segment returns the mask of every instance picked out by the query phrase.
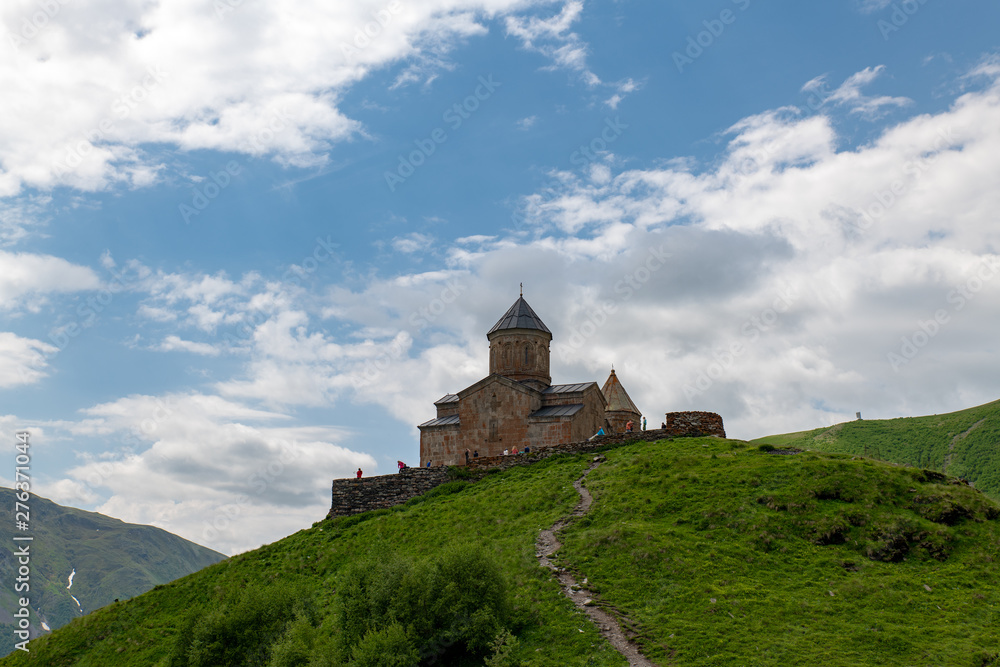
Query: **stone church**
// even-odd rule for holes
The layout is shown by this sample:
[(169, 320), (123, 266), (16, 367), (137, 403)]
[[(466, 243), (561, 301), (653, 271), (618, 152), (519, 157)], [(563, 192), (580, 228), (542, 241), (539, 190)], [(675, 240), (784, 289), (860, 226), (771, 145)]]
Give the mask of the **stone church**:
[(622, 432), (630, 419), (639, 430), (641, 415), (613, 371), (601, 389), (596, 382), (552, 385), (550, 373), (550, 343), (553, 335), (524, 299), (522, 295), (489, 331), (489, 375), (456, 394), (448, 394), (434, 403), (437, 413), (435, 418), (420, 425), (420, 466), (464, 464), (464, 450), (477, 451), (480, 456), (496, 456), (516, 447), (520, 451), (585, 440), (603, 429), (605, 433)]

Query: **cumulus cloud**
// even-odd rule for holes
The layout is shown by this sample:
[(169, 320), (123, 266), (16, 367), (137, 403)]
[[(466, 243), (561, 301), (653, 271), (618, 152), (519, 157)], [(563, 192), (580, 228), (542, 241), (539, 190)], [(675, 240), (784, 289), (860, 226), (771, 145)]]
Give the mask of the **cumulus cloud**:
[(47, 357), (55, 353), (57, 348), (41, 341), (21, 337), (9, 332), (0, 332), (0, 387), (10, 387), (35, 383), (47, 375), (48, 364)]
[[(482, 20), (530, 5), (522, 0), (462, 0), (458, 2), (386, 3), (381, 0), (345, 3), (301, 2), (292, 7), (265, 2), (153, 3), (137, 0), (60, 3), (52, 16), (38, 22), (39, 5), (33, 0), (9, 0), (0, 7), (0, 21), (10, 56), (0, 64), (0, 87), (20, 104), (0, 108), (0, 196), (16, 195), (25, 186), (46, 189), (64, 185), (89, 192), (114, 186), (143, 187), (164, 176), (158, 150), (165, 145), (187, 151), (209, 149), (271, 158), (282, 164), (301, 167), (322, 167), (333, 144), (363, 133), (362, 125), (338, 109), (340, 95), (369, 72), (391, 63), (406, 63), (400, 82), (432, 79), (437, 68), (448, 67), (447, 53), (465, 38), (487, 32)], [(552, 53), (563, 64), (579, 63), (579, 39)]]
[(0, 310), (12, 310), (23, 309), (38, 311), (48, 295), (54, 293), (66, 293), (97, 289), (100, 285), (100, 280), (94, 271), (89, 268), (74, 264), (58, 257), (28, 253), (13, 253), (0, 250)]
[(306, 526), (322, 517), (328, 508), (327, 487), (331, 478), (345, 476), (358, 467), (374, 467), (371, 456), (348, 449), (342, 443), (349, 434), (338, 428), (322, 426), (283, 426), (289, 417), (280, 413), (258, 410), (219, 397), (196, 394), (179, 394), (159, 397), (135, 395), (86, 409), (86, 419), (78, 423), (63, 423), (58, 426), (73, 434), (99, 433), (109, 442), (120, 442), (120, 448), (100, 455), (78, 453), (79, 461), (63, 478), (41, 485), (38, 492), (68, 504), (102, 502), (96, 509), (127, 521), (156, 525), (194, 541), (232, 554), (287, 535), (290, 529)]

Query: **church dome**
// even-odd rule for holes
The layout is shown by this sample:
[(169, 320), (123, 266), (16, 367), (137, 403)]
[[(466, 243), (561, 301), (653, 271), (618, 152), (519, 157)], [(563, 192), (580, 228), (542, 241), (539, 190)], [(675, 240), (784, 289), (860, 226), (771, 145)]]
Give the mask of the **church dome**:
[(542, 331), (551, 334), (550, 330), (545, 325), (521, 295), (519, 298), (490, 330), (487, 335), (506, 329), (532, 329)]
[(490, 374), (498, 374), (528, 385), (541, 391), (551, 384), (549, 350), (549, 344), (552, 338), (550, 331), (524, 299), (522, 294), (518, 299), (489, 331), (487, 337), (490, 342)]

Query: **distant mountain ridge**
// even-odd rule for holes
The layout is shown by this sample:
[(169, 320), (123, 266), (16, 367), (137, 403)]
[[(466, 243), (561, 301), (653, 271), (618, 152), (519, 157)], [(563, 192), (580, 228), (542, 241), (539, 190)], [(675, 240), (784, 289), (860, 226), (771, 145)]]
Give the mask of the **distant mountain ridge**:
[(995, 500), (1000, 500), (1000, 400), (948, 414), (882, 420), (859, 420), (807, 431), (767, 436), (756, 439), (755, 443), (865, 456), (891, 462), (939, 471), (969, 481), (978, 489)]
[[(97, 513), (62, 506), (32, 493), (30, 498), (31, 526), (30, 594), (33, 633), (41, 633), (61, 627), (74, 618), (111, 603), (116, 599), (124, 600), (223, 560), (226, 556), (155, 527), (128, 523)], [(0, 590), (0, 655), (14, 650), (13, 613), (18, 607), (13, 584), (18, 566), (14, 553), (18, 543), (13, 541), (15, 496), (12, 489), (0, 487), (0, 501), (9, 513), (8, 519), (0, 524), (0, 580), (11, 583)]]

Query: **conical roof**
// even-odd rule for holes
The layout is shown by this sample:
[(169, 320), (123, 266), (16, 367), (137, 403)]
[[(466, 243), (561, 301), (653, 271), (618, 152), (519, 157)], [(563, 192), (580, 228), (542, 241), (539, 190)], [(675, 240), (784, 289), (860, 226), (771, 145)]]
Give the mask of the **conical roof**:
[(543, 331), (551, 335), (551, 332), (544, 324), (524, 299), (522, 295), (490, 330), (487, 335), (489, 335), (497, 331), (508, 329), (531, 329)]
[(641, 414), (618, 379), (613, 368), (609, 377), (602, 388), (602, 392), (607, 402), (607, 411), (622, 411), (633, 412), (637, 414)]

